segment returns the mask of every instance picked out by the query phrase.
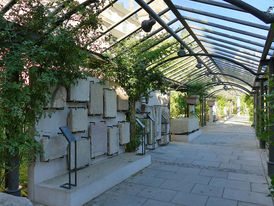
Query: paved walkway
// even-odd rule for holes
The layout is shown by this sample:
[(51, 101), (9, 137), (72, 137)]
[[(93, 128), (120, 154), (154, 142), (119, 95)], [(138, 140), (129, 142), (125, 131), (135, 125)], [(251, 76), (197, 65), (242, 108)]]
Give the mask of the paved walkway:
[(264, 205), (269, 206), (273, 205), (272, 199), (268, 196), (268, 185), (266, 184), (264, 152), (258, 148), (254, 131), (249, 125), (246, 117), (234, 117), (224, 123), (215, 123), (203, 129), (203, 134), (191, 143), (183, 143), (173, 142), (166, 146), (158, 148), (150, 153), (152, 157), (152, 165), (106, 192), (88, 203), (87, 206), (195, 206), (260, 206)]

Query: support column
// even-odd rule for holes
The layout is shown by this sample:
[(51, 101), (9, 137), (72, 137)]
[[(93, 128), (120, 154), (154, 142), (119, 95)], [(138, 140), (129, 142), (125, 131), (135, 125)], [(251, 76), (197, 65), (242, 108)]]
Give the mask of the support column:
[(259, 127), (259, 89), (256, 89), (256, 134), (258, 137)]
[[(260, 124), (259, 126), (260, 134), (263, 134), (264, 132), (264, 111), (265, 113), (264, 108), (265, 110), (264, 103), (264, 82), (262, 79), (260, 82), (260, 99), (259, 103), (260, 101), (259, 110)], [(266, 142), (260, 138), (259, 142), (260, 146), (261, 149), (265, 149), (265, 144)]]
[(204, 120), (204, 126), (206, 126), (206, 100), (205, 98), (203, 102), (204, 108), (204, 117), (203, 122)]
[(189, 117), (195, 117), (195, 105), (189, 105)]
[[(269, 134), (270, 134), (269, 139), (270, 144), (269, 145), (269, 153), (268, 170), (268, 175), (274, 175), (274, 143), (273, 145), (274, 139), (274, 121), (273, 117), (274, 113), (274, 107), (273, 109), (274, 103), (274, 98), (272, 97), (269, 102), (268, 104), (269, 106), (268, 118), (270, 122), (270, 126), (268, 126)], [(269, 77), (271, 80), (272, 84), (268, 85), (268, 94), (273, 94), (274, 92), (273, 82), (274, 74), (274, 59), (273, 56), (270, 60), (269, 65)]]
[(203, 122), (204, 118), (204, 105), (203, 101), (204, 103), (204, 99), (203, 97), (200, 105), (200, 109), (201, 113), (200, 111), (201, 116), (200, 117), (201, 125), (203, 128), (204, 124), (204, 120)]
[(209, 122), (213, 122), (213, 106), (210, 106), (209, 109)]
[(206, 101), (208, 102), (207, 103), (209, 107), (209, 122), (213, 122), (213, 107), (215, 103), (215, 99), (210, 99)]

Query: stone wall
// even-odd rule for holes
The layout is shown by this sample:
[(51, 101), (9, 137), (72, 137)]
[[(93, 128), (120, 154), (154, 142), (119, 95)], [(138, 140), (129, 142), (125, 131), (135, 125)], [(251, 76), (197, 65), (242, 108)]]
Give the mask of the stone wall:
[[(129, 122), (126, 122), (126, 116), (125, 114), (128, 110), (128, 98), (122, 88), (117, 86), (110, 82), (103, 84), (97, 79), (93, 78), (89, 78), (84, 80), (79, 80), (78, 84), (71, 86), (70, 88), (58, 87), (53, 88), (53, 98), (49, 105), (45, 108), (47, 115), (37, 123), (36, 128), (39, 133), (36, 139), (41, 142), (44, 150), (43, 154), (38, 156), (35, 163), (32, 164), (29, 169), (29, 193), (30, 199), (34, 200), (35, 194), (35, 186), (44, 181), (60, 175), (68, 173), (68, 143), (64, 137), (60, 132), (59, 127), (67, 125), (75, 137), (77, 142), (77, 168), (82, 168), (99, 161), (103, 160), (114, 154), (122, 154), (125, 150), (125, 146), (130, 140)], [(136, 105), (138, 110), (142, 110), (147, 113), (138, 114), (140, 118), (147, 118), (148, 112), (155, 121), (148, 119), (146, 140), (146, 144), (155, 146), (168, 143), (169, 139), (169, 126), (168, 122), (169, 118), (169, 113), (168, 104), (169, 100), (167, 95), (163, 95), (159, 92), (154, 92), (149, 100), (148, 105), (137, 101)], [(71, 144), (71, 165), (74, 169), (74, 143)], [(168, 120), (166, 124), (162, 127), (163, 119), (163, 113)]]

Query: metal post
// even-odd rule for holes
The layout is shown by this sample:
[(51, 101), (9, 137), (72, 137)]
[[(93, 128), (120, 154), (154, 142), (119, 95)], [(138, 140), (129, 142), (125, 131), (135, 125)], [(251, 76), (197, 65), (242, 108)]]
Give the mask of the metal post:
[(260, 90), (256, 89), (256, 134), (258, 137), (259, 127), (259, 91)]
[[(265, 115), (264, 111), (265, 107), (264, 106), (264, 82), (262, 79), (260, 82), (260, 104), (259, 106), (260, 110), (259, 114), (260, 118), (260, 123), (259, 128), (261, 136), (264, 132), (264, 113)], [(261, 149), (265, 149), (265, 144), (266, 142), (260, 138), (259, 142), (260, 146)]]
[[(273, 120), (274, 110), (273, 106), (274, 104), (274, 98), (272, 97), (269, 102), (269, 107), (268, 118), (270, 122), (270, 126), (268, 126), (269, 134), (270, 134), (269, 139), (270, 142), (269, 147), (269, 153), (268, 170), (268, 175), (274, 175), (274, 143), (273, 145), (274, 137), (273, 133), (274, 129), (274, 118)], [(274, 74), (274, 59), (273, 56), (270, 60), (269, 65), (269, 79), (270, 77), (272, 82), (273, 82)], [(268, 88), (268, 94), (273, 94), (274, 90), (274, 89), (273, 85), (269, 85)]]
[(7, 180), (6, 184), (7, 188), (6, 193), (16, 196), (21, 196), (21, 190), (19, 187), (19, 169), (20, 161), (18, 156), (11, 156), (9, 160), (9, 164), (8, 164), (11, 168), (8, 172), (6, 178), (7, 176)]
[(204, 125), (204, 99), (202, 96), (202, 100), (200, 106), (200, 112), (201, 110), (200, 115), (201, 115), (200, 118), (202, 128)]
[(204, 115), (205, 113), (204, 118), (204, 126), (206, 126), (206, 99), (204, 97), (204, 103), (203, 101), (204, 107)]

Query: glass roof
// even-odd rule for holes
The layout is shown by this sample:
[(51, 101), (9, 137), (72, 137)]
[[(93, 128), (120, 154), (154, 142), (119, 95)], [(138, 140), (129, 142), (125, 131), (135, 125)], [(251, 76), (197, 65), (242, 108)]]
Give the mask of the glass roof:
[[(247, 0), (243, 1), (235, 0), (113, 0), (109, 0), (102, 9), (100, 16), (103, 25), (102, 29), (97, 35), (94, 43), (100, 45), (100, 49), (88, 48), (97, 53), (103, 54), (111, 50), (111, 48), (119, 42), (127, 38), (139, 39), (141, 44), (147, 39), (157, 36), (161, 34), (166, 34), (159, 43), (172, 40), (176, 40), (172, 46), (179, 49), (180, 45), (184, 45), (187, 56), (176, 58), (178, 52), (175, 52), (163, 59), (158, 61), (153, 65), (162, 64), (157, 69), (161, 70), (167, 78), (177, 84), (187, 84), (195, 82), (209, 82), (218, 81), (220, 84), (227, 83), (227, 92), (235, 92), (239, 94), (237, 89), (244, 90), (240, 87), (245, 87), (248, 91), (252, 91), (252, 86), (256, 85), (255, 79), (258, 74), (265, 72), (265, 67), (259, 63), (268, 59), (273, 55), (274, 47), (273, 41), (274, 31), (273, 21), (274, 17), (269, 18), (265, 12), (273, 5), (273, 1), (265, 0)], [(150, 32), (146, 33), (141, 27), (142, 22), (151, 18), (155, 19), (156, 23)], [(254, 8), (248, 9), (244, 6), (237, 7), (237, 2), (245, 2)], [(5, 0), (0, 0), (1, 5), (10, 1)], [(263, 21), (258, 18), (261, 14), (264, 18)], [(171, 62), (165, 60), (174, 57)], [(199, 62), (203, 63), (201, 67), (197, 66)], [(221, 88), (223, 86), (216, 86), (216, 90)], [(81, 0), (80, 3), (85, 2), (85, 0)], [(272, 23), (272, 29), (269, 28)], [(111, 41), (105, 41), (106, 38)]]

